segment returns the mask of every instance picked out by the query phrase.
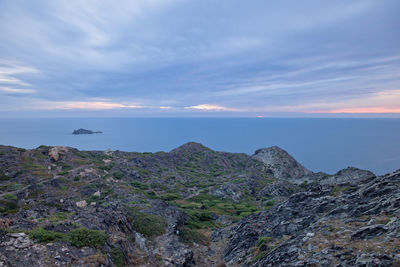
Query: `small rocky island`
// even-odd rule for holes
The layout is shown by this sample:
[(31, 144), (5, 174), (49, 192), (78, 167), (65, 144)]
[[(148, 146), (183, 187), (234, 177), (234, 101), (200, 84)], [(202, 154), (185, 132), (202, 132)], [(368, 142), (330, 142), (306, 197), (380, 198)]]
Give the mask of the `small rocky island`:
[(100, 134), (103, 132), (99, 131), (94, 131), (81, 128), (77, 130), (74, 130), (72, 134), (76, 135), (85, 134)]
[(166, 266), (170, 267), (211, 266), (223, 267), (240, 266), (250, 267), (282, 266), (400, 266), (400, 170), (379, 177), (371, 172), (350, 167), (333, 174), (315, 173), (305, 168), (284, 150), (276, 146), (257, 150), (254, 155), (214, 151), (198, 143), (187, 143), (169, 152), (145, 153), (114, 151), (81, 151), (73, 148), (41, 146), (30, 150), (0, 145), (0, 266)]

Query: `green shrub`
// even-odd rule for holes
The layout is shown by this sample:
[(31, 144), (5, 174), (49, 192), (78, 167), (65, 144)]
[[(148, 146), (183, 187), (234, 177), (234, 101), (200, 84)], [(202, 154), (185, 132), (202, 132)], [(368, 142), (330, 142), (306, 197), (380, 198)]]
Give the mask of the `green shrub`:
[(21, 167), (29, 171), (37, 171), (46, 169), (45, 166), (38, 164), (36, 164), (32, 158), (23, 157), (21, 160)]
[(33, 230), (29, 233), (30, 238), (37, 240), (39, 242), (49, 242), (56, 241), (62, 239), (64, 235), (62, 233), (50, 231), (44, 229), (40, 227)]
[(16, 196), (13, 194), (4, 194), (3, 197), (4, 198), (8, 200), (17, 200), (17, 196)]
[(274, 240), (274, 238), (266, 236), (260, 238), (259, 239), (256, 245), (261, 251), (265, 251), (269, 250), (269, 243)]
[(14, 185), (10, 186), (10, 190), (14, 191), (17, 190), (18, 190), (24, 187), (26, 185), (22, 184), (12, 184)]
[(150, 187), (146, 184), (141, 182), (135, 181), (134, 181), (130, 183), (132, 184), (131, 185), (136, 188), (138, 188), (144, 190), (150, 189), (148, 188)]
[(68, 240), (73, 246), (80, 247), (88, 246), (99, 247), (103, 246), (108, 237), (106, 233), (102, 231), (86, 229), (87, 228), (80, 228), (72, 230), (71, 230), (68, 235)]
[(18, 211), (18, 205), (15, 201), (5, 200), (0, 200), (0, 212), (13, 213), (19, 212)]
[(270, 200), (264, 203), (264, 208), (267, 209), (268, 209), (274, 206), (275, 202), (274, 204), (274, 200)]
[(124, 175), (121, 171), (117, 171), (113, 173), (113, 177), (117, 179), (121, 179), (125, 176)]
[(340, 187), (342, 186), (337, 185), (331, 190), (331, 194), (334, 196), (338, 196), (340, 193), (342, 188)]
[(11, 179), (10, 177), (2, 173), (0, 173), (0, 181), (5, 181)]
[(195, 243), (204, 245), (208, 245), (209, 243), (209, 239), (203, 234), (197, 230), (190, 229), (190, 228), (186, 226), (183, 226), (179, 228), (179, 238), (180, 242), (187, 244)]
[(111, 254), (113, 263), (118, 267), (123, 267), (124, 265), (124, 258), (123, 253), (120, 248), (113, 248), (110, 253)]
[(167, 226), (167, 221), (162, 217), (141, 212), (138, 211), (130, 207), (129, 211), (132, 221), (132, 226), (135, 231), (140, 233), (149, 238), (150, 238), (161, 235), (165, 233), (165, 229)]
[(102, 165), (98, 166), (98, 169), (102, 170), (109, 171), (114, 167), (114, 163), (111, 163), (107, 165)]
[(171, 193), (166, 193), (168, 194), (161, 195), (160, 198), (165, 201), (170, 201), (180, 199), (182, 198), (177, 194)]
[(79, 181), (80, 179), (80, 177), (78, 176), (76, 176), (72, 179), (75, 181)]
[(67, 164), (63, 164), (62, 166), (62, 170), (64, 171), (68, 171), (72, 170), (73, 167), (72, 166)]

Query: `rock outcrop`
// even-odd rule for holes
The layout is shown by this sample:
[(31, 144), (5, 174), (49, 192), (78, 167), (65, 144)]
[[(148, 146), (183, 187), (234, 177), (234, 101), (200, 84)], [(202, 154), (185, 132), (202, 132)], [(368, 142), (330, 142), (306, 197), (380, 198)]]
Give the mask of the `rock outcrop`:
[(95, 131), (79, 128), (81, 129), (75, 130), (74, 130), (72, 134), (76, 135), (85, 134), (99, 134), (103, 132), (99, 131)]
[(313, 173), (305, 168), (299, 163), (288, 153), (284, 150), (276, 146), (272, 146), (272, 147), (260, 149), (256, 151), (252, 157), (263, 162), (273, 173), (277, 179), (290, 179), (299, 178)]

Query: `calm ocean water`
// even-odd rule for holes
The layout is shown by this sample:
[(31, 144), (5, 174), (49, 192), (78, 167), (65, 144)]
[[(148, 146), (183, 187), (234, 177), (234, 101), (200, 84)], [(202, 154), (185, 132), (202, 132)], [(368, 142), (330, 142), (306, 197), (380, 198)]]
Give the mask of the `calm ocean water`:
[[(83, 150), (103, 150), (107, 149), (144, 152), (169, 151), (188, 141), (199, 142), (215, 150), (253, 154), (256, 149), (276, 145), (286, 150), (306, 167), (313, 171), (323, 171), (329, 173), (333, 173), (348, 166), (352, 166), (370, 170), (378, 174), (388, 173), (400, 168), (400, 119), (318, 119), (248, 118), (86, 118), (61, 118), (59, 119), (0, 119), (0, 144), (28, 148), (34, 148), (40, 145), (62, 145), (74, 147)], [(103, 131), (103, 134), (87, 135), (76, 136), (71, 134), (73, 129), (83, 128)]]

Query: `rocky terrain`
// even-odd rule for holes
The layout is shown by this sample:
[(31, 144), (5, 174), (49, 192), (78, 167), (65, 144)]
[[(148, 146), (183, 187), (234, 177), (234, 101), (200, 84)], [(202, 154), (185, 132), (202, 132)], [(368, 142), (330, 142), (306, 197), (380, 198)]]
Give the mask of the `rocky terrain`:
[(244, 154), (217, 152), (196, 143), (187, 143), (169, 152), (143, 153), (112, 151), (80, 151), (74, 148), (41, 146), (31, 150), (0, 145), (0, 266), (234, 266), (400, 266), (400, 171), (377, 177), (371, 172), (349, 167), (333, 175), (313, 173), (302, 166), (285, 151), (277, 147), (260, 149), (252, 156)]

